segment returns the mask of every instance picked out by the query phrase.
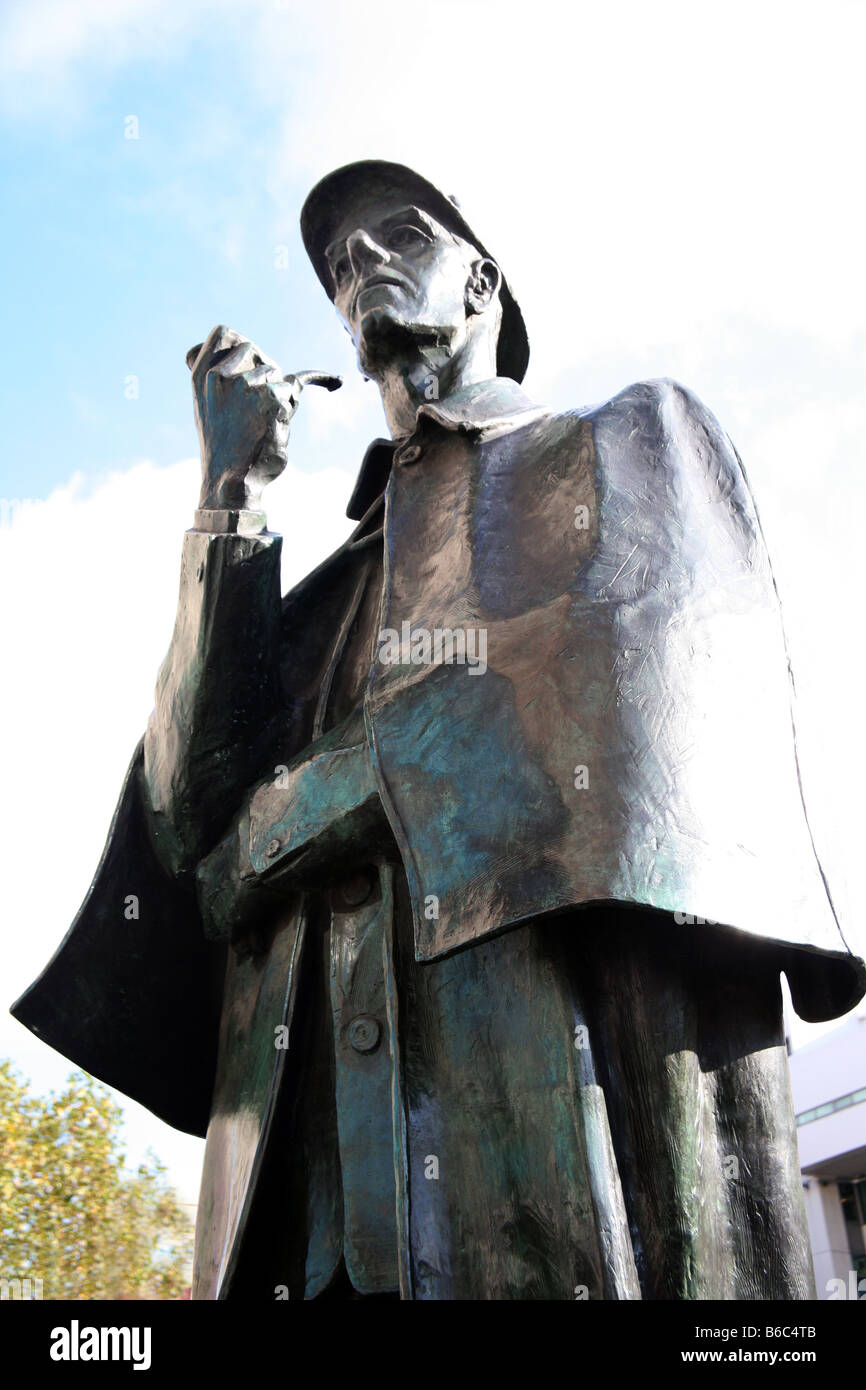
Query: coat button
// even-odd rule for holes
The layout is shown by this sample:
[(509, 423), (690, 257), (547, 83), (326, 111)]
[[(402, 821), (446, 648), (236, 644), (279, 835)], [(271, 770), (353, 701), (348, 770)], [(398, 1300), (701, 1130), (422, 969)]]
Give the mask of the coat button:
[(352, 1020), (347, 1029), (347, 1038), (353, 1049), (360, 1053), (368, 1053), (374, 1051), (379, 1044), (381, 1033), (381, 1028), (379, 1023), (374, 1017), (362, 1015)]
[(342, 879), (332, 892), (332, 909), (339, 912), (352, 911), (364, 905), (372, 896), (376, 881), (374, 871), (365, 869)]
[(268, 843), (265, 850), (265, 855), (270, 858), (275, 856), (280, 851), (281, 845), (281, 841), (277, 838), (273, 838)]
[(402, 465), (408, 465), (414, 463), (421, 457), (423, 451), (420, 445), (409, 445), (400, 450), (397, 456), (397, 462)]

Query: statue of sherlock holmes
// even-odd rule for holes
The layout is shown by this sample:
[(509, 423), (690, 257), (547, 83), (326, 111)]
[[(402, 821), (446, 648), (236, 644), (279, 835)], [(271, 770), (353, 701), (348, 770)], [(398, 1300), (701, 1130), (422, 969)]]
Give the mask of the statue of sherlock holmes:
[[(788, 666), (776, 592), (755, 508), (739, 458), (711, 413), (675, 381), (642, 381), (602, 405), (559, 413), (535, 405), (521, 389), (529, 351), (522, 315), (499, 266), (453, 202), (407, 167), (369, 160), (338, 170), (318, 183), (302, 210), (303, 243), (381, 396), (391, 436), (368, 447), (347, 512), (357, 525), (347, 542), (283, 598), (279, 586), (280, 537), (267, 531), (261, 488), (284, 468), (289, 422), (304, 383), (338, 384), (317, 372), (287, 376), (250, 341), (222, 326), (189, 355), (204, 469), (200, 508), (184, 540), (178, 618), (144, 740), (134, 756), (94, 884), (59, 952), (13, 1010), (39, 1037), (178, 1128), (208, 1137), (199, 1207), (194, 1296), (201, 1299), (813, 1299), (782, 1018), (780, 971), (803, 1019), (834, 1018), (862, 997), (866, 971), (842, 940), (809, 835), (792, 736)], [(130, 894), (140, 902), (134, 931), (123, 915)]]

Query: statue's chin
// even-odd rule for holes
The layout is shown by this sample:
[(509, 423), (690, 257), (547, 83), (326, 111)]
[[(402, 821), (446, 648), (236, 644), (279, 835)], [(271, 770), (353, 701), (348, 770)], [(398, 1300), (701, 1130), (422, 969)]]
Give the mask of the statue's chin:
[(361, 369), (368, 375), (379, 373), (402, 358), (411, 346), (412, 336), (409, 326), (386, 308), (377, 307), (365, 315), (362, 322), (358, 344), (358, 358)]
[(454, 336), (453, 326), (438, 326), (404, 319), (389, 310), (377, 308), (364, 316), (358, 341), (358, 364), (363, 373), (368, 376), (379, 375), (389, 369), (412, 363), (421, 354), (431, 353), (448, 355)]

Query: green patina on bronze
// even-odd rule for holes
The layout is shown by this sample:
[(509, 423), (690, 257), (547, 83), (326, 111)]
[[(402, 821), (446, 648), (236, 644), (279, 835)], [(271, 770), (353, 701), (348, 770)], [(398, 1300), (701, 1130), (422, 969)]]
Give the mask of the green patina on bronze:
[[(864, 994), (865, 966), (846, 950), (811, 842), (792, 737), (789, 671), (776, 590), (751, 493), (737, 453), (711, 413), (677, 382), (642, 381), (597, 406), (553, 412), (520, 389), (529, 347), (514, 293), (460, 211), (412, 170), (366, 161), (319, 184), (303, 212), (304, 243), (381, 396), (392, 437), (369, 446), (349, 507), (357, 529), (314, 573), (280, 597), (280, 538), (266, 531), (260, 493), (284, 465), (289, 422), (305, 386), (338, 384), (321, 371), (287, 376), (253, 344), (222, 325), (189, 354), (204, 466), (195, 528), (185, 535), (177, 622), (145, 737), (133, 759), (94, 884), (60, 950), (13, 1011), (42, 1038), (181, 1129), (208, 1135), (197, 1234), (195, 1298), (612, 1299), (801, 1299), (814, 1297), (782, 1026), (780, 971), (803, 1018), (834, 1018)], [(135, 924), (122, 916), (130, 892), (141, 904)]]

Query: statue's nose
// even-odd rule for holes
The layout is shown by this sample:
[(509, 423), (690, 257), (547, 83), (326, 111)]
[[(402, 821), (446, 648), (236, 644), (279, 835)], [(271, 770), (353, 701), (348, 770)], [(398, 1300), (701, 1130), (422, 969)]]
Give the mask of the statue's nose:
[(371, 263), (385, 264), (390, 258), (386, 249), (381, 246), (362, 229), (358, 229), (348, 237), (346, 246), (355, 269), (360, 269)]

